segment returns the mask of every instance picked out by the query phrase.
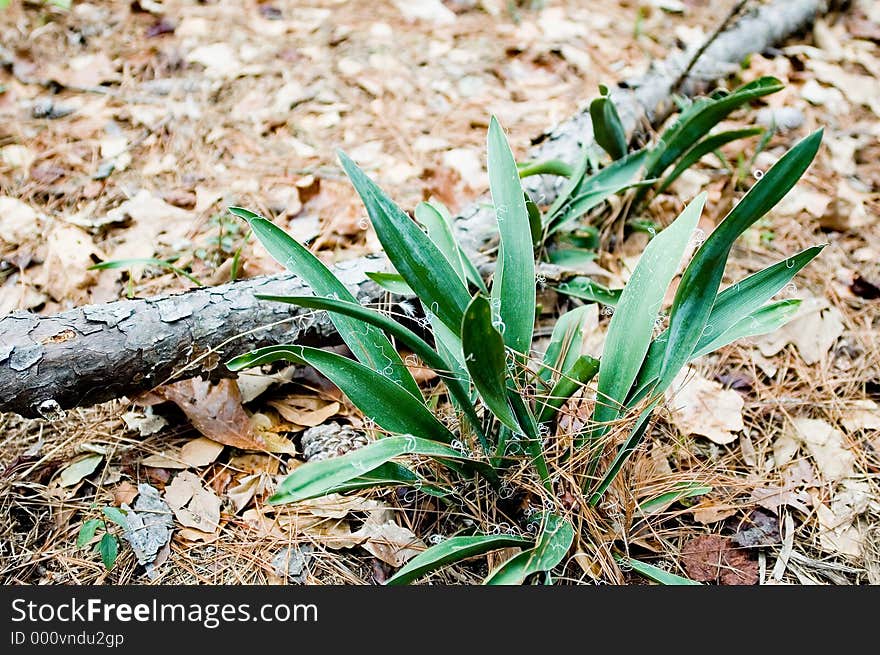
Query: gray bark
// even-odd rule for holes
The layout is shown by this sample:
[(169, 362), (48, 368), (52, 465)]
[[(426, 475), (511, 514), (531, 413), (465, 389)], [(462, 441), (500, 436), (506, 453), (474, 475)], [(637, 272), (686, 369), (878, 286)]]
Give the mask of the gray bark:
[[(167, 381), (205, 373), (224, 374), (223, 360), (255, 348), (278, 343), (325, 344), (339, 342), (329, 321), (286, 305), (255, 300), (254, 293), (285, 295), (308, 293), (307, 287), (293, 275), (284, 275), (239, 281), (218, 287), (197, 289), (180, 294), (86, 306), (46, 317), (18, 311), (0, 319), (0, 411), (13, 411), (25, 416), (54, 416), (62, 409), (92, 404), (147, 390)], [(750, 53), (761, 52), (809, 26), (817, 14), (827, 10), (824, 0), (777, 0), (746, 15), (713, 42), (694, 65), (681, 91), (688, 96), (704, 91), (709, 83), (730, 74)], [(670, 113), (672, 88), (689, 62), (689, 53), (676, 53), (662, 61), (654, 63), (642, 77), (618, 85), (611, 93), (628, 134), (634, 134), (641, 125), (657, 124)], [(541, 137), (528, 155), (532, 159), (555, 158), (574, 163), (583, 146), (594, 140), (588, 111), (583, 110)], [(478, 259), (495, 237), (494, 217), (482, 198), (464, 210), (454, 224), (465, 250)], [(333, 270), (363, 302), (377, 302), (384, 293), (364, 276), (367, 271), (384, 270), (387, 261), (381, 254), (337, 264)], [(525, 189), (539, 202), (552, 202), (562, 181), (557, 178), (543, 176), (526, 179)]]

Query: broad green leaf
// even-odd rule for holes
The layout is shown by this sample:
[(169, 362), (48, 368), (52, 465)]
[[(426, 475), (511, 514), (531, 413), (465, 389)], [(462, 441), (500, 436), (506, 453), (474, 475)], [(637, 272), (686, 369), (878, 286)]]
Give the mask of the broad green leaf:
[(78, 549), (86, 546), (94, 537), (98, 528), (104, 525), (104, 521), (100, 519), (91, 519), (84, 522), (79, 531), (76, 544)]
[(737, 108), (755, 99), (781, 90), (785, 87), (778, 79), (771, 77), (763, 77), (737, 88), (729, 94), (720, 97), (699, 100), (682, 113), (677, 121), (661, 135), (660, 143), (652, 150), (648, 165), (646, 176), (652, 178), (659, 175), (685, 152), (705, 136), (721, 121)]
[(118, 553), (118, 541), (114, 534), (105, 533), (102, 537), (97, 546), (97, 550), (100, 554), (101, 558), (106, 570), (111, 570), (116, 560)]
[(126, 512), (118, 508), (109, 506), (102, 509), (103, 514), (109, 519), (124, 529), (128, 529), (128, 522), (126, 516)]
[(617, 561), (622, 565), (631, 567), (633, 570), (649, 579), (664, 585), (695, 585), (699, 586), (702, 584), (685, 577), (670, 573), (653, 565), (628, 557), (616, 557)]
[(402, 276), (396, 273), (378, 272), (367, 272), (366, 276), (388, 292), (398, 295), (411, 296), (416, 295), (408, 285)]
[(462, 283), (466, 283), (465, 273), (460, 250), (455, 240), (451, 227), (437, 208), (426, 202), (422, 202), (417, 205), (414, 213), (417, 220), (426, 228), (428, 236), (437, 247), (455, 271)]
[(771, 209), (793, 187), (812, 161), (820, 144), (823, 133), (819, 130), (801, 141), (779, 160), (749, 191), (707, 238), (686, 269), (677, 288), (670, 315), (667, 344), (659, 377), (659, 390), (665, 389), (681, 368), (690, 358), (706, 327), (732, 245), (741, 234)]
[(733, 141), (757, 135), (763, 133), (763, 127), (755, 127), (721, 132), (707, 137), (692, 147), (686, 152), (668, 175), (663, 180), (656, 193), (661, 193), (667, 188), (686, 170), (696, 163), (704, 156)]
[(468, 371), (477, 391), (492, 414), (515, 432), (523, 432), (507, 401), (508, 365), (503, 337), (492, 323), (492, 313), (489, 301), (481, 295), (476, 295), (465, 312), (461, 328), (462, 346)]
[(599, 426), (593, 436), (601, 436), (607, 429), (607, 424), (617, 419), (632, 385), (638, 374), (651, 342), (655, 325), (666, 290), (677, 270), (691, 235), (697, 223), (707, 195), (702, 193), (688, 205), (675, 221), (648, 243), (621, 295), (609, 325), (598, 376), (598, 394), (593, 419)]
[(674, 490), (663, 493), (639, 503), (638, 509), (643, 515), (648, 515), (677, 501), (706, 494), (712, 491), (712, 487), (703, 485), (697, 482), (682, 482), (676, 484)]
[(599, 369), (599, 360), (587, 355), (582, 355), (561, 375), (545, 400), (539, 401), (540, 411), (537, 419), (538, 423), (544, 423), (553, 419), (560, 407), (595, 376)]
[(556, 515), (547, 515), (546, 523), (536, 546), (515, 556), (496, 569), (484, 580), (484, 584), (493, 585), (521, 585), (529, 575), (550, 570), (559, 564), (565, 557), (573, 541), (575, 533), (574, 529), (568, 521)]
[(548, 250), (547, 257), (549, 262), (569, 271), (581, 272), (587, 269), (590, 264), (597, 258), (597, 251), (580, 248), (558, 246)]
[[(254, 233), (272, 257), (289, 270), (304, 280), (316, 294), (356, 303), (357, 299), (335, 275), (308, 250), (280, 228), (261, 216), (240, 207), (230, 207), (229, 212), (248, 221)], [(331, 320), (343, 340), (357, 359), (370, 368), (388, 377), (417, 397), (421, 397), (421, 391), (391, 343), (382, 332), (344, 316), (331, 316)]]
[(400, 273), (425, 306), (452, 330), (457, 330), (470, 297), (464, 284), (439, 249), (408, 215), (387, 197), (381, 189), (344, 153), (340, 151), (339, 158), (346, 173), (363, 201), (374, 228), (386, 254), (397, 272)]
[(387, 431), (400, 434), (414, 434), (418, 436), (444, 442), (451, 442), (455, 437), (432, 413), (421, 400), (393, 381), (375, 372), (364, 365), (334, 353), (314, 348), (295, 345), (281, 345), (262, 348), (233, 359), (226, 365), (233, 371), (283, 360), (305, 363), (315, 368), (337, 386), (365, 416)]
[(542, 214), (537, 204), (530, 199), (526, 194), (525, 201), (533, 247), (537, 247), (541, 245), (543, 231)]
[(697, 345), (696, 350), (708, 352), (717, 348), (714, 342), (720, 340), (731, 327), (760, 308), (793, 279), (795, 275), (819, 254), (825, 246), (821, 245), (806, 249), (773, 265), (745, 278), (717, 294), (704, 330)]
[(454, 563), (490, 552), (501, 548), (524, 547), (532, 545), (533, 541), (524, 537), (505, 535), (458, 536), (447, 539), (436, 545), (429, 548), (412, 559), (392, 577), (386, 581), (386, 585), (405, 585), (427, 574)]
[(547, 210), (545, 214), (545, 224), (549, 226), (553, 219), (568, 203), (573, 194), (574, 194), (583, 180), (590, 163), (591, 159), (588, 146), (584, 146), (581, 151), (577, 167), (572, 172), (567, 181), (563, 186), (556, 198)]
[[(804, 267), (821, 252), (825, 245), (808, 248), (741, 280), (716, 295), (706, 326), (691, 358), (695, 358), (716, 350), (740, 338), (762, 334), (767, 332), (740, 333), (731, 332), (731, 328), (750, 317), (787, 284)], [(636, 390), (641, 391), (648, 381), (658, 380), (668, 338), (668, 329), (652, 342), (636, 384)]]
[(347, 481), (324, 491), (319, 495), (338, 494), (350, 491), (381, 487), (404, 486), (412, 486), (432, 496), (441, 497), (447, 496), (450, 492), (433, 485), (427, 484), (417, 475), (407, 468), (395, 462), (387, 462), (358, 477)]
[(591, 102), (589, 110), (596, 142), (615, 160), (619, 160), (627, 153), (627, 142), (626, 135), (616, 108), (608, 92), (607, 87), (600, 86), (600, 96)]
[(464, 460), (476, 468), (487, 470), (484, 464), (469, 459), (456, 450), (437, 442), (412, 436), (396, 436), (383, 438), (359, 449), (341, 456), (315, 462), (310, 462), (298, 467), (282, 481), (274, 495), (268, 499), (270, 504), (280, 504), (294, 502), (324, 495), (346, 483), (364, 476), (397, 457), (409, 454), (426, 456), (441, 460)]
[(572, 367), (581, 355), (584, 343), (588, 335), (585, 331), (588, 325), (590, 307), (582, 306), (571, 310), (563, 314), (558, 318), (551, 334), (550, 342), (543, 357), (543, 365), (539, 372), (540, 378), (546, 382)]
[(726, 331), (715, 340), (703, 347), (696, 350), (693, 355), (692, 359), (702, 356), (740, 339), (772, 333), (792, 320), (796, 315), (801, 304), (801, 299), (787, 299), (772, 303), (756, 310)]
[[(463, 267), (466, 280), (478, 288), (484, 294), (488, 295), (488, 290), (479, 272), (461, 246), (456, 243), (453, 237), (453, 242), (457, 250), (459, 259)], [(444, 204), (435, 200), (428, 204), (439, 214), (446, 226), (445, 230), (454, 235), (453, 222), (451, 214)]]
[(501, 239), (500, 250), (496, 271), (496, 280), (491, 289), (492, 302), (498, 302), (498, 315), (503, 326), (502, 331), (504, 342), (517, 353), (528, 353), (531, 345), (535, 316), (536, 285), (533, 247), (527, 209), (515, 162), (507, 140), (497, 119), (493, 116), (491, 120), (488, 135), (488, 172), (491, 192)]
[(312, 296), (275, 296), (257, 295), (258, 298), (294, 304), (302, 307), (332, 311), (359, 320), (378, 328), (393, 336), (422, 360), (426, 365), (435, 370), (445, 383), (454, 402), (465, 414), (476, 431), (484, 448), (488, 450), (488, 444), (482, 431), (479, 419), (473, 407), (467, 388), (453, 371), (457, 364), (443, 357), (436, 352), (419, 336), (404, 326), (385, 315), (356, 303)]
[(573, 297), (602, 304), (607, 306), (616, 307), (623, 289), (609, 289), (590, 279), (585, 277), (577, 277), (562, 283), (555, 289), (561, 293)]

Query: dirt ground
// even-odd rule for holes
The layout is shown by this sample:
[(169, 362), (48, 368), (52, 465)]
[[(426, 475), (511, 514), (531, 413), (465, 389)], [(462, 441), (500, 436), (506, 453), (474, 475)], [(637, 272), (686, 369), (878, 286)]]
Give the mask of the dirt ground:
[[(334, 157), (342, 147), (407, 210), (433, 196), (455, 211), (486, 190), (484, 143), (490, 114), (498, 115), (516, 152), (594, 97), (597, 86), (639, 75), (653, 59), (706, 38), (722, 15), (717, 2), (552, 2), (466, 1), (138, 2), (73, 2), (71, 9), (14, 1), (0, 15), (0, 312), (21, 309), (48, 314), (83, 304), (182, 290), (281, 270), (223, 208), (236, 204), (259, 211), (305, 242), (327, 263), (377, 250), (379, 245)], [(801, 137), (824, 125), (823, 149), (797, 188), (735, 246), (725, 281), (738, 278), (813, 244), (830, 244), (782, 294), (805, 299), (801, 316), (777, 334), (737, 343), (699, 361), (626, 476), (627, 494), (618, 490), (556, 579), (565, 582), (642, 582), (609, 558), (610, 543), (622, 543), (647, 562), (709, 583), (880, 584), (880, 226), (880, 10), (865, 0), (773, 53), (753, 56), (726, 86), (772, 74), (787, 84), (785, 90), (728, 120), (729, 126), (776, 125), (772, 139), (725, 151), (731, 170), (709, 156), (651, 205), (649, 217), (666, 224), (699, 189), (710, 191), (703, 230), (708, 232), (753, 181)], [(381, 583), (406, 551), (415, 552), (442, 534), (443, 520), (404, 493), (364, 494), (275, 511), (262, 503), (281, 474), (302, 458), (302, 431), (331, 421), (370, 431), (346, 400), (317, 379), (275, 385), (247, 400), (272, 381), (254, 374), (243, 393), (184, 382), (175, 393), (202, 402), (204, 418), (224, 413), (277, 434), (280, 453), (256, 453), (207, 441), (211, 429), (168, 403), (152, 408), (133, 398), (71, 411), (57, 421), (0, 415), (0, 570), (6, 583)], [(164, 492), (177, 484), (196, 499), (174, 515), (171, 540), (145, 569), (124, 540), (112, 571), (76, 542), (81, 525), (105, 508), (135, 503), (142, 483)], [(712, 490), (647, 517), (633, 516), (631, 499), (696, 480)], [(622, 281), (644, 244), (636, 233), (598, 262)], [(488, 563), (438, 573), (434, 582), (476, 583)], [(100, 260), (159, 259), (106, 270), (88, 270)], [(510, 529), (499, 517), (485, 516), (485, 531)], [(597, 309), (597, 336), (608, 325)]]

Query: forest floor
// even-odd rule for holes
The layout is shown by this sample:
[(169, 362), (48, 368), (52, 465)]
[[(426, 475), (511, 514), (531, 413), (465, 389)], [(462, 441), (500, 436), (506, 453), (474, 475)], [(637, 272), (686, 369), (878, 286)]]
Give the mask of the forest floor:
[[(20, 308), (46, 314), (85, 304), (188, 289), (196, 283), (161, 264), (89, 271), (99, 261), (156, 258), (209, 285), (281, 270), (224, 208), (236, 204), (261, 212), (308, 244), (327, 264), (380, 248), (334, 155), (342, 147), (406, 210), (433, 196), (457, 211), (486, 190), (484, 147), (489, 115), (498, 115), (516, 153), (596, 95), (597, 86), (633, 77), (676, 48), (699, 42), (718, 25), (718, 3), (709, 0), (513, 3), (500, 0), (432, 2), (154, 2), (74, 2), (69, 12), (46, 4), (13, 2), (0, 15), (0, 315)], [(650, 218), (665, 226), (701, 188), (710, 191), (703, 230), (708, 232), (753, 180), (801, 137), (824, 126), (823, 149), (796, 189), (734, 248), (726, 282), (816, 243), (830, 244), (782, 294), (805, 299), (801, 316), (774, 335), (739, 342), (695, 363), (685, 395), (671, 400), (646, 449), (626, 473), (634, 499), (683, 481), (703, 483), (712, 490), (647, 517), (633, 516), (631, 503), (608, 509), (609, 528), (576, 548), (558, 579), (573, 582), (641, 582), (607, 558), (608, 544), (622, 541), (647, 562), (708, 583), (880, 583), (880, 117), (880, 12), (876, 3), (858, 2), (846, 14), (831, 14), (803, 39), (751, 60), (724, 87), (772, 74), (787, 84), (783, 91), (726, 122), (731, 126), (776, 123), (770, 142), (748, 141), (744, 151), (726, 150), (733, 172), (709, 156), (649, 206)], [(362, 494), (275, 511), (264, 502), (282, 472), (296, 465), (302, 431), (328, 422), (368, 430), (349, 402), (317, 378), (289, 383), (257, 374), (241, 383), (244, 399), (229, 385), (179, 383), (170, 394), (195, 411), (127, 399), (70, 411), (57, 421), (0, 415), (0, 571), (6, 584), (228, 583), (376, 583), (436, 536), (437, 522), (404, 494)], [(104, 508), (133, 504), (146, 485), (178, 501), (170, 540), (146, 569), (124, 540), (112, 571), (76, 542), (81, 526)], [(249, 453), (211, 440), (210, 419), (219, 415), (260, 424), (288, 444), (287, 452)], [(645, 242), (639, 232), (597, 261), (613, 279), (623, 281)], [(436, 575), (438, 583), (475, 582), (488, 561)], [(595, 331), (599, 345), (608, 319), (597, 310)], [(487, 516), (485, 531), (510, 529)]]

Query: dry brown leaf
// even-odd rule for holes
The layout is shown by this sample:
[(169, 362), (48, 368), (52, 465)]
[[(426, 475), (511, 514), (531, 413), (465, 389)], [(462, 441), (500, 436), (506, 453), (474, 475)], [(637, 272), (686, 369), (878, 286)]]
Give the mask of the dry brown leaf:
[(203, 486), (199, 477), (189, 471), (183, 471), (177, 475), (169, 486), (165, 490), (165, 499), (182, 525), (204, 532), (212, 533), (219, 528), (221, 501), (214, 493)]
[(220, 538), (220, 531), (206, 532), (189, 527), (185, 527), (178, 530), (177, 535), (186, 541), (193, 542), (211, 543)]
[(752, 585), (758, 583), (758, 565), (745, 552), (732, 548), (729, 539), (718, 535), (702, 535), (693, 538), (684, 545), (681, 552), (681, 561), (689, 577), (694, 580), (702, 582), (719, 582), (724, 585)]
[(15, 198), (0, 195), (0, 244), (5, 248), (19, 247), (25, 240), (38, 238), (40, 232), (40, 225), (37, 212), (29, 205)]
[(702, 504), (702, 503), (693, 508), (692, 514), (695, 521), (704, 525), (716, 523), (732, 516), (738, 511), (739, 507), (724, 503), (710, 503)]
[(268, 481), (267, 477), (260, 473), (242, 477), (235, 486), (229, 487), (226, 491), (226, 496), (231, 503), (234, 509), (236, 514), (245, 508), (250, 502), (254, 496), (265, 491)]
[(691, 367), (686, 367), (675, 379), (666, 394), (671, 410), (672, 421), (683, 434), (704, 436), (719, 444), (727, 444), (736, 440), (735, 432), (744, 429), (742, 414), (744, 403), (741, 396), (736, 391), (724, 389), (719, 383), (709, 380), (694, 372)]
[(382, 510), (371, 512), (363, 526), (351, 536), (355, 538), (359, 537), (365, 540), (362, 547), (379, 559), (395, 567), (401, 566), (427, 548), (423, 541), (408, 529), (399, 525), (387, 510)]
[(126, 504), (131, 504), (137, 496), (139, 492), (137, 487), (128, 481), (122, 481), (113, 491), (114, 505), (119, 506)]
[(186, 443), (181, 449), (181, 458), (189, 467), (198, 467), (205, 466), (215, 461), (223, 450), (225, 445), (204, 437), (200, 437)]
[(98, 272), (87, 269), (103, 256), (93, 242), (91, 236), (84, 231), (72, 225), (58, 224), (52, 229), (47, 238), (47, 255), (43, 267), (42, 275), (37, 279), (37, 284), (57, 301), (64, 300), (85, 303), (89, 300), (86, 289), (96, 281)]
[(157, 392), (180, 407), (190, 420), (195, 428), (205, 436), (219, 443), (247, 450), (255, 450), (293, 454), (296, 449), (290, 441), (274, 433), (256, 430), (250, 418), (243, 408), (240, 393), (235, 380), (224, 379), (214, 385), (197, 377), (161, 387)]
[(804, 445), (815, 463), (819, 472), (823, 479), (829, 482), (838, 482), (850, 477), (855, 473), (855, 455), (847, 448), (844, 434), (825, 421), (817, 419), (801, 418), (794, 418), (791, 425), (792, 431), (788, 433), (789, 437)]
[(338, 413), (341, 407), (339, 402), (327, 402), (313, 396), (297, 395), (292, 395), (281, 399), (268, 401), (268, 404), (276, 410), (286, 420), (296, 425), (304, 427), (312, 427), (320, 425)]
[(842, 315), (838, 309), (829, 305), (825, 299), (809, 298), (804, 300), (795, 318), (774, 333), (754, 338), (763, 356), (769, 357), (778, 353), (789, 343), (795, 345), (804, 363), (811, 364), (819, 362), (832, 347), (843, 331)]
[(830, 505), (815, 502), (820, 529), (820, 544), (825, 551), (856, 557), (861, 556), (864, 537), (864, 527), (857, 518), (868, 510), (873, 494), (869, 483), (864, 480), (845, 480), (832, 498)]
[(757, 504), (762, 507), (778, 514), (783, 506), (789, 506), (805, 514), (809, 514), (812, 503), (810, 495), (803, 489), (796, 491), (790, 488), (775, 486), (753, 488), (750, 499)]
[(873, 401), (869, 399), (857, 400), (852, 402), (852, 408), (843, 412), (842, 424), (848, 432), (854, 432), (860, 430), (880, 430), (880, 407)]
[(182, 460), (180, 452), (177, 448), (172, 450), (163, 450), (162, 452), (150, 455), (141, 460), (141, 464), (148, 467), (164, 469), (183, 470), (189, 466)]

